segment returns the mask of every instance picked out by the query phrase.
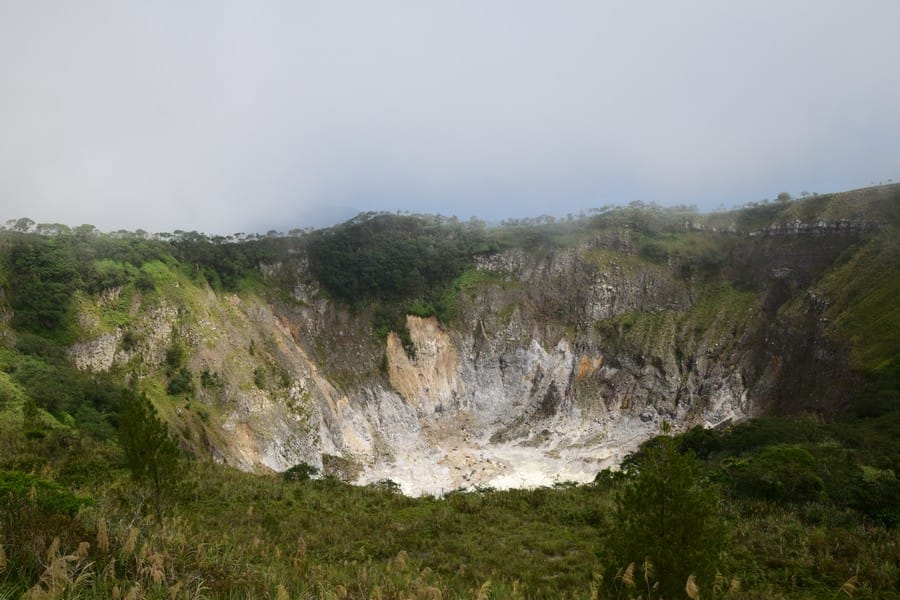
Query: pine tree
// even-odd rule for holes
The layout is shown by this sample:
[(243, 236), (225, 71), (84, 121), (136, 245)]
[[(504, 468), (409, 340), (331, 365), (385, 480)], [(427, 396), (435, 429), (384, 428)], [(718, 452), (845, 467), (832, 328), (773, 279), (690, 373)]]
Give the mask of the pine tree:
[(161, 521), (164, 503), (167, 497), (177, 486), (180, 481), (183, 469), (180, 451), (169, 436), (166, 425), (158, 416), (154, 407), (145, 394), (137, 394), (130, 390), (125, 392), (120, 408), (119, 421), (119, 442), (124, 451), (127, 464), (135, 481), (146, 487), (151, 497), (157, 521)]
[(642, 578), (648, 581), (650, 596), (667, 598), (684, 597), (686, 583), (692, 574), (699, 589), (711, 589), (715, 576), (717, 559), (724, 545), (725, 531), (718, 509), (718, 496), (715, 489), (701, 481), (693, 453), (679, 454), (676, 439), (662, 435), (644, 448), (627, 472), (629, 480), (617, 503), (616, 512), (617, 525), (613, 538), (613, 551), (620, 566), (635, 564), (641, 566)]

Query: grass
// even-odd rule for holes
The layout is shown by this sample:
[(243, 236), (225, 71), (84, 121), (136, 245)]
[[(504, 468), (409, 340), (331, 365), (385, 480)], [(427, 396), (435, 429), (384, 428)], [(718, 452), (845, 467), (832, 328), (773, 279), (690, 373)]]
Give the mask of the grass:
[(552, 224), (534, 225), (509, 225), (488, 230), (486, 239), (497, 248), (511, 248), (522, 249), (537, 255), (545, 254), (555, 249), (573, 247), (589, 240), (592, 234), (589, 228), (585, 227), (586, 221), (578, 220), (571, 222), (560, 220)]
[(689, 261), (720, 260), (726, 255), (728, 250), (738, 238), (731, 235), (697, 231), (669, 231), (656, 233), (652, 235), (641, 234), (638, 242), (642, 254), (652, 259), (658, 256), (663, 259), (671, 256), (682, 261)]
[(583, 255), (587, 262), (593, 265), (599, 269), (601, 273), (606, 272), (613, 272), (616, 277), (626, 276), (644, 271), (648, 268), (664, 274), (664, 270), (656, 265), (649, 264), (644, 260), (638, 256), (612, 250), (598, 248), (589, 250)]
[(732, 332), (746, 330), (748, 323), (758, 314), (759, 298), (757, 293), (741, 290), (726, 282), (718, 281), (704, 286), (696, 301), (686, 311), (666, 310), (655, 313), (631, 311), (594, 324), (603, 337), (604, 343), (613, 348), (628, 348), (652, 358), (677, 357), (700, 353), (704, 348), (723, 357), (739, 341)]
[(831, 303), (825, 312), (833, 324), (835, 331), (850, 342), (855, 366), (862, 371), (878, 376), (890, 374), (896, 378), (900, 373), (900, 340), (896, 333), (900, 328), (900, 304), (896, 301), (900, 294), (900, 279), (896, 267), (900, 262), (900, 240), (886, 232), (868, 242), (840, 265), (825, 276), (818, 287)]
[(845, 220), (870, 222), (882, 220), (897, 225), (898, 219), (896, 205), (897, 197), (900, 192), (900, 183), (866, 188), (812, 197), (789, 203), (784, 213), (786, 219), (799, 219), (806, 222), (819, 220), (834, 221)]
[[(333, 480), (287, 483), (278, 478), (253, 476), (211, 465), (196, 464), (189, 491), (159, 530), (140, 521), (139, 530), (134, 527), (133, 515), (115, 508), (135, 499), (125, 479), (106, 488), (102, 505), (79, 512), (73, 528), (79, 534), (48, 550), (40, 549), (47, 569), (42, 573), (36, 564), (30, 571), (30, 584), (37, 583), (49, 591), (56, 586), (48, 572), (59, 569), (66, 592), (78, 592), (77, 573), (88, 568), (86, 596), (139, 585), (145, 590), (167, 590), (194, 577), (194, 588), (216, 597), (261, 597), (283, 587), (294, 597), (344, 597), (340, 590), (355, 590), (366, 597), (397, 597), (429, 588), (443, 590), (447, 597), (466, 597), (490, 579), (495, 595), (518, 586), (542, 597), (557, 597), (557, 591), (582, 587), (586, 596), (591, 572), (583, 567), (594, 562), (595, 541), (586, 522), (594, 517), (596, 502), (562, 502), (562, 492), (548, 491), (539, 497), (525, 492), (492, 492), (484, 494), (455, 494), (444, 500), (406, 498), (388, 490), (350, 487)], [(85, 541), (93, 544), (82, 560), (56, 560), (70, 554)], [(108, 576), (111, 559), (120, 565), (116, 578)], [(104, 552), (99, 537), (107, 538), (112, 549)], [(584, 488), (582, 501), (593, 494)]]
[[(600, 583), (597, 576), (609, 566), (626, 571), (607, 550), (615, 526), (613, 515), (620, 484), (611, 479), (601, 484), (504, 491), (452, 492), (442, 498), (408, 498), (385, 486), (353, 487), (332, 478), (289, 482), (276, 475), (253, 475), (210, 463), (194, 463), (162, 526), (144, 515), (145, 498), (123, 470), (119, 450), (107, 443), (69, 438), (64, 454), (49, 451), (61, 443), (61, 433), (29, 441), (5, 427), (0, 472), (27, 454), (34, 466), (60, 493), (93, 499), (73, 515), (30, 505), (27, 491), (16, 497), (16, 521), (2, 530), (7, 566), (0, 574), (0, 589), (12, 594), (67, 598), (125, 597), (134, 589), (139, 597), (288, 598), (554, 598), (645, 597), (640, 564), (633, 569), (634, 588), (621, 581)], [(896, 598), (900, 559), (897, 531), (865, 521), (854, 512), (821, 503), (790, 505), (722, 496), (720, 506), (732, 535), (718, 566), (723, 582), (717, 595), (701, 590), (702, 598), (831, 598), (854, 576), (855, 598)]]
[[(14, 408), (20, 406), (26, 397), (25, 393), (16, 382), (12, 379), (8, 373), (0, 370), (0, 409), (5, 408)], [(5, 412), (0, 411), (0, 415), (5, 415)]]

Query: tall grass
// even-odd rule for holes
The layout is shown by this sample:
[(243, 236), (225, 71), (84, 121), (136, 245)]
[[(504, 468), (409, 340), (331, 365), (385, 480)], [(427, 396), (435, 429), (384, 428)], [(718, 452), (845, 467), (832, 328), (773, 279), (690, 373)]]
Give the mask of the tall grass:
[[(621, 484), (614, 480), (593, 485), (502, 491), (453, 492), (442, 498), (408, 498), (386, 488), (356, 488), (332, 479), (288, 482), (277, 476), (251, 475), (213, 464), (193, 463), (188, 484), (160, 525), (138, 508), (142, 499), (111, 452), (100, 452), (88, 444), (68, 447), (77, 455), (49, 455), (33, 444), (53, 442), (43, 440), (6, 447), (32, 456), (26, 463), (19, 454), (0, 458), (0, 469), (23, 463), (65, 486), (72, 496), (93, 498), (72, 514), (44, 510), (24, 491), (22, 497), (0, 499), (5, 519), (16, 510), (16, 528), (4, 527), (0, 535), (0, 597), (63, 598), (597, 598), (655, 598), (656, 567), (647, 560), (624, 566), (609, 550), (614, 524), (611, 514)], [(780, 506), (767, 500), (721, 499), (731, 538), (718, 564), (716, 581), (692, 592), (702, 598), (832, 598), (897, 598), (900, 587), (900, 545), (896, 531), (867, 521), (857, 513), (819, 503)], [(72, 465), (98, 456), (107, 461), (102, 472), (90, 478)], [(609, 565), (621, 567), (616, 581), (602, 581)], [(68, 480), (63, 474), (74, 471), (80, 476)]]

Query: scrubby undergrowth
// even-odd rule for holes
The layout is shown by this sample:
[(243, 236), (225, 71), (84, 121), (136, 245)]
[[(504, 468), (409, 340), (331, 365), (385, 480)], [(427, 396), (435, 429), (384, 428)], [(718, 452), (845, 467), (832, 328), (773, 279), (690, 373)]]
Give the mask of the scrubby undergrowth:
[[(66, 430), (39, 429), (41, 435), (25, 435), (7, 412), (0, 434), (0, 499), (2, 509), (0, 595), (61, 598), (100, 597), (347, 598), (545, 598), (656, 597), (657, 566), (622, 553), (635, 534), (621, 535), (656, 496), (635, 497), (640, 469), (601, 473), (594, 484), (525, 490), (454, 492), (442, 498), (408, 498), (388, 482), (366, 487), (352, 487), (333, 478), (315, 479), (254, 475), (204, 462), (193, 462), (170, 496), (162, 523), (155, 521), (152, 498), (129, 474), (118, 446)], [(721, 553), (698, 538), (692, 541), (709, 570), (700, 598), (800, 598), (840, 596), (843, 589), (856, 598), (896, 598), (900, 582), (896, 480), (889, 484), (885, 461), (898, 461), (899, 423), (895, 412), (852, 420), (839, 426), (822, 426), (803, 421), (765, 420), (721, 433), (698, 430), (674, 439), (701, 485), (705, 519), (720, 519)], [(893, 441), (877, 445), (881, 456), (858, 442), (880, 436)], [(650, 442), (630, 462), (641, 466), (642, 457), (661, 442)], [(644, 524), (641, 535), (655, 539), (658, 532)]]

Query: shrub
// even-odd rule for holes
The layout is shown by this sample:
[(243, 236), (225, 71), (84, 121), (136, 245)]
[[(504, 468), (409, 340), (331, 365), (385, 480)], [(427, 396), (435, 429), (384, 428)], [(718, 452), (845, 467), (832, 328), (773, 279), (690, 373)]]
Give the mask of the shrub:
[(282, 472), (282, 477), (287, 481), (307, 481), (317, 476), (319, 472), (317, 468), (304, 462), (302, 462)]
[(174, 396), (181, 394), (192, 394), (195, 390), (191, 371), (187, 367), (182, 367), (170, 377), (167, 387), (167, 394)]
[(13, 521), (7, 523), (7, 531), (16, 529), (15, 518), (19, 511), (11, 509), (13, 505), (22, 503), (30, 505), (47, 514), (57, 514), (74, 515), (81, 506), (93, 504), (93, 499), (77, 496), (66, 490), (54, 482), (42, 479), (23, 473), (15, 471), (1, 471), (0, 476), (0, 505), (5, 507), (4, 514)]
[(809, 451), (798, 445), (790, 444), (778, 444), (764, 449), (757, 455), (749, 458), (736, 460), (726, 467), (734, 479), (737, 491), (745, 495), (762, 497), (778, 501), (801, 502), (819, 500), (824, 497), (825, 487), (823, 481), (817, 472), (817, 461)]

